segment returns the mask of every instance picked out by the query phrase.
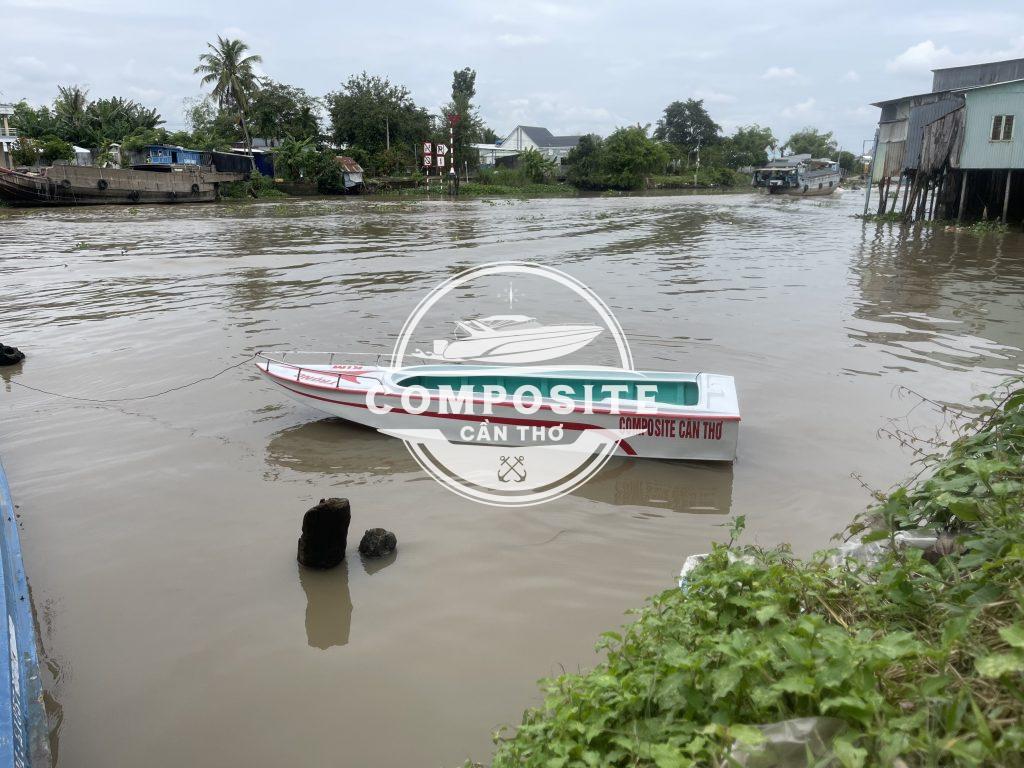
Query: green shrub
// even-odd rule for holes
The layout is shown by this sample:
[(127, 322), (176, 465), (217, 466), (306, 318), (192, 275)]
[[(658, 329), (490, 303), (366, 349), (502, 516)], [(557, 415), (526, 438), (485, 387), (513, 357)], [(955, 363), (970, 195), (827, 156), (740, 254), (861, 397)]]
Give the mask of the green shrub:
[(275, 188), (273, 180), (254, 172), (250, 179), (246, 181), (231, 182), (220, 185), (220, 197), (227, 199), (268, 198), (279, 198), (286, 197), (285, 193)]
[(53, 136), (47, 136), (41, 142), (39, 148), (41, 151), (40, 159), (43, 164), (49, 165), (59, 160), (72, 161), (76, 158), (73, 146), (68, 142)]
[(41, 148), (38, 142), (26, 136), (20, 136), (17, 140), (13, 148), (12, 155), (12, 161), (17, 166), (32, 166), (37, 164), (40, 160)]
[(499, 768), (578, 766), (727, 766), (736, 749), (755, 750), (764, 737), (759, 725), (800, 717), (835, 717), (841, 729), (828, 755), (814, 765), (861, 766), (1024, 766), (1024, 388), (1018, 380), (998, 404), (970, 423), (923, 482), (893, 492), (848, 529), (869, 541), (893, 540), (898, 529), (943, 536), (932, 551), (891, 546), (871, 565), (851, 560), (837, 566), (826, 551), (800, 562), (784, 547), (767, 550), (733, 543), (716, 545), (708, 558), (690, 574), (684, 589), (672, 588), (653, 598), (622, 633), (606, 633), (598, 647), (607, 651), (606, 661), (590, 672), (544, 680), (545, 704), (526, 713), (515, 735), (499, 739), (493, 764)]

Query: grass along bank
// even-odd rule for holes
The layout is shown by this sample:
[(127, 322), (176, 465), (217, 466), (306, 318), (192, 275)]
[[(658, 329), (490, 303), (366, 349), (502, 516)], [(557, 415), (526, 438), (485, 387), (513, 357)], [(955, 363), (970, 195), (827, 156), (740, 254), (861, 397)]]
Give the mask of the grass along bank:
[[(728, 543), (719, 544), (687, 578), (685, 589), (673, 588), (653, 597), (624, 631), (604, 633), (598, 646), (607, 660), (586, 674), (568, 674), (542, 682), (544, 705), (527, 711), (515, 734), (496, 734), (496, 767), (654, 766), (664, 768), (690, 766), (779, 765), (780, 755), (766, 737), (765, 725), (809, 717), (823, 736), (806, 764), (838, 766), (1024, 766), (1024, 385), (1017, 380), (978, 418), (960, 417), (959, 438), (939, 451), (929, 443), (925, 478), (878, 497), (878, 503), (846, 530), (874, 555), (860, 560), (824, 551), (805, 561), (795, 559), (787, 548), (763, 549), (736, 543), (743, 526), (739, 517)], [(934, 542), (926, 549), (905, 545), (908, 535)], [(803, 747), (797, 746), (797, 763), (804, 764)]]

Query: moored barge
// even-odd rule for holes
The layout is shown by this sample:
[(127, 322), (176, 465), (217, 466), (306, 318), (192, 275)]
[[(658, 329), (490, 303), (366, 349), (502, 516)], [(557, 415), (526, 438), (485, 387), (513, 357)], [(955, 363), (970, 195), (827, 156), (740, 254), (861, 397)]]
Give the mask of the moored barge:
[(166, 204), (215, 201), (218, 197), (220, 184), (248, 179), (249, 173), (216, 171), (212, 166), (188, 165), (150, 170), (104, 168), (92, 166), (55, 165), (33, 172), (24, 172), (0, 167), (0, 200), (14, 206), (58, 206), (112, 204)]

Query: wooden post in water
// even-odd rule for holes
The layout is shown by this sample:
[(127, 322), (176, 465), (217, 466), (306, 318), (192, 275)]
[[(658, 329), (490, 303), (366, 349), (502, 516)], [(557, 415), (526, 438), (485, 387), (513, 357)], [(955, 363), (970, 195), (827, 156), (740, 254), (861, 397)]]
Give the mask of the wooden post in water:
[(874, 138), (874, 144), (865, 187), (865, 197), (863, 213), (864, 217), (868, 214), (870, 198), (875, 161), (877, 154), (879, 134), (879, 130), (877, 127)]
[(1010, 196), (1012, 173), (1012, 169), (1008, 169), (1006, 179), (1004, 198), (1002, 214), (1002, 223), (1005, 224), (1007, 223), (1008, 208)]
[(909, 176), (905, 176), (903, 199), (901, 210), (902, 215), (906, 213), (908, 196), (911, 184), (911, 180)]
[(968, 171), (965, 169), (962, 170), (960, 197), (957, 218), (958, 223), (962, 220), (965, 208), (967, 180)]

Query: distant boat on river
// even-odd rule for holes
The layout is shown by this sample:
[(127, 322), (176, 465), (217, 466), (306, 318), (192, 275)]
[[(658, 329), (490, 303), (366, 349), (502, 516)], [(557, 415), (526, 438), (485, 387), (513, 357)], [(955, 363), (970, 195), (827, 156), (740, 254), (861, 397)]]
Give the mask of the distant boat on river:
[(827, 195), (833, 194), (839, 187), (841, 176), (838, 162), (825, 158), (814, 159), (808, 154), (799, 154), (772, 160), (766, 167), (755, 169), (753, 177), (753, 185), (764, 190), (769, 194), (780, 194), (802, 196)]
[(154, 145), (136, 154), (131, 169), (101, 167), (92, 165), (55, 165), (41, 169), (19, 171), (0, 167), (0, 200), (15, 206), (63, 206), (109, 204), (157, 204), (211, 202), (218, 198), (220, 184), (248, 179), (253, 164), (249, 157), (225, 153), (207, 153), (160, 145)]

